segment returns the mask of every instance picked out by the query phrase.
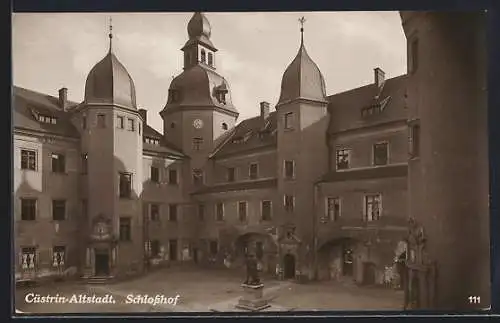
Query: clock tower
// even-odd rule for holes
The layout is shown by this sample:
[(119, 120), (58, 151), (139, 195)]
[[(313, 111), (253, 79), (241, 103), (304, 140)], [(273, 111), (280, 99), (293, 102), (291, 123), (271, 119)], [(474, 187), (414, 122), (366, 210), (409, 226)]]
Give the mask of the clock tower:
[(234, 127), (239, 113), (232, 104), (230, 88), (226, 79), (217, 73), (216, 68), (217, 59), (216, 55), (217, 49), (211, 41), (211, 27), (209, 21), (202, 12), (195, 12), (188, 24), (188, 32), (189, 38), (182, 48), (184, 59), (183, 72), (174, 78), (169, 87), (167, 103), (160, 114), (164, 122), (164, 135), (168, 141), (174, 144), (190, 157), (190, 170), (193, 174), (189, 177), (198, 184), (207, 183), (206, 164), (208, 157), (213, 150), (218, 139)]

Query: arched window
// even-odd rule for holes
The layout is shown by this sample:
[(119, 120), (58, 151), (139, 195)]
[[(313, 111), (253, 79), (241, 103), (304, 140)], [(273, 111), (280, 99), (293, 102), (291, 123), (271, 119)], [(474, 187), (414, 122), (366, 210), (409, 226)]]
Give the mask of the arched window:
[(227, 123), (222, 123), (222, 128), (223, 130), (227, 130), (228, 128), (228, 127)]
[(213, 54), (209, 52), (208, 55), (208, 64), (209, 66), (213, 66)]
[(201, 52), (201, 56), (200, 60), (202, 63), (206, 63), (206, 54), (205, 50), (202, 49)]
[(173, 121), (170, 125), (170, 126), (172, 129), (175, 128), (175, 124)]

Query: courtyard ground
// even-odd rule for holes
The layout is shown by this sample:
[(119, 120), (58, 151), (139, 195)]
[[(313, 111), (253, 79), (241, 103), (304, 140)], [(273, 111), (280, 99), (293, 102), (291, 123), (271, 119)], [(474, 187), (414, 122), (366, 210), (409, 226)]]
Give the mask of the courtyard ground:
[[(50, 285), (18, 288), (16, 291), (15, 304), (17, 310), (27, 313), (96, 313), (165, 312), (195, 312), (233, 309), (241, 294), (242, 273), (219, 269), (202, 269), (182, 266), (160, 270), (134, 280), (110, 284), (96, 284), (90, 285), (77, 282), (54, 283)], [(402, 292), (377, 288), (360, 287), (350, 283), (328, 282), (316, 282), (303, 284), (264, 278), (264, 295), (271, 300), (271, 310), (305, 311), (338, 310), (401, 310), (403, 299)], [(42, 296), (64, 296), (69, 298), (73, 295), (101, 296), (112, 295), (115, 302), (111, 304), (42, 304), (26, 303), (25, 298), (30, 292)], [(177, 305), (161, 304), (156, 305), (142, 304), (126, 304), (127, 295), (146, 295), (150, 296), (163, 295), (167, 298), (179, 295)]]

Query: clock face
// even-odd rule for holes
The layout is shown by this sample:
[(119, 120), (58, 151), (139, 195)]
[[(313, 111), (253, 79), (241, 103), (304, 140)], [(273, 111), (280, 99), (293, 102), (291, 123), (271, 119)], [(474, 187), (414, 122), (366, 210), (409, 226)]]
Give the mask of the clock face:
[(193, 123), (193, 126), (197, 129), (201, 129), (203, 126), (203, 121), (200, 119), (195, 119)]

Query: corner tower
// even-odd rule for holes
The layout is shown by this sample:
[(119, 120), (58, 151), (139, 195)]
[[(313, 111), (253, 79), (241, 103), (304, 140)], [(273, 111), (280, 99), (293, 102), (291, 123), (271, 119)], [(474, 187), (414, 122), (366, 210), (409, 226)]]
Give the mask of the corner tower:
[[(408, 164), (409, 213), (413, 220), (417, 234), (410, 236), (408, 257), (409, 283), (414, 288), (411, 301), (421, 309), (460, 310), (485, 308), (490, 306), (489, 179), (487, 118), (485, 12), (401, 12), (402, 24), (407, 39), (408, 49), (407, 107), (409, 112), (410, 158)], [(477, 295), (481, 301), (470, 301), (468, 297)]]
[(88, 226), (84, 238), (88, 243), (85, 249), (84, 262), (84, 275), (89, 278), (119, 276), (133, 270), (140, 270), (142, 263), (134, 263), (143, 257), (141, 219), (142, 215), (140, 199), (142, 191), (142, 135), (143, 121), (137, 109), (134, 83), (129, 73), (113, 52), (112, 42), (113, 37), (110, 23), (109, 42), (109, 49), (105, 57), (92, 68), (87, 77), (84, 100), (75, 111), (75, 119), (80, 120), (79, 125), (81, 136), (83, 195), (87, 215)]
[(228, 81), (216, 72), (216, 48), (210, 39), (211, 35), (211, 25), (203, 13), (196, 11), (189, 22), (187, 29), (189, 38), (182, 49), (184, 57), (184, 71), (172, 80), (168, 92), (167, 102), (160, 114), (164, 122), (164, 136), (183, 151), (186, 155), (190, 156), (191, 169), (197, 173), (201, 172), (204, 181), (203, 169), (209, 155), (214, 148), (214, 142), (223, 135), (234, 127), (239, 114), (233, 104), (231, 98), (231, 93)]
[[(307, 51), (304, 42), (304, 26), (305, 18), (299, 19), (301, 36), (299, 49), (297, 54), (285, 71), (282, 78), (280, 98), (276, 107), (277, 115), (278, 153), (277, 151), (278, 190), (283, 199), (285, 207), (280, 208), (283, 213), (279, 218), (286, 219), (283, 224), (286, 230), (293, 230), (300, 241), (293, 252), (296, 262), (295, 268), (299, 269), (302, 275), (306, 276), (310, 279), (314, 278), (312, 252), (308, 252), (314, 249), (314, 218), (311, 212), (314, 208), (314, 182), (327, 171), (327, 156), (326, 133), (328, 122), (327, 102), (324, 78), (316, 63), (312, 60)], [(285, 178), (285, 164), (293, 164), (294, 172), (293, 179)], [(292, 209), (287, 205), (293, 204)]]

